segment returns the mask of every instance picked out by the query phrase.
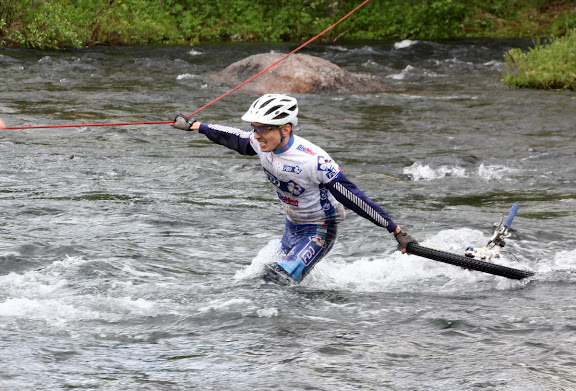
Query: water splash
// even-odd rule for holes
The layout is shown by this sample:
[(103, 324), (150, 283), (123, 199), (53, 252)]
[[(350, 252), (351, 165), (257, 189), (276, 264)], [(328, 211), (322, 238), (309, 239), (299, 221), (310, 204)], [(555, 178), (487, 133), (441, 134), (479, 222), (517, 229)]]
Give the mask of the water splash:
[(280, 243), (280, 239), (273, 239), (267, 243), (267, 245), (261, 249), (248, 267), (239, 270), (235, 273), (234, 278), (236, 280), (243, 280), (257, 278), (263, 275), (266, 265), (281, 260)]
[(502, 165), (487, 165), (481, 164), (478, 169), (478, 176), (485, 180), (500, 179), (505, 178), (509, 174), (517, 172), (518, 170)]
[(544, 273), (555, 272), (576, 272), (576, 249), (569, 251), (560, 251), (554, 255), (554, 257), (551, 262), (547, 263), (544, 262), (540, 263), (539, 271)]
[(425, 180), (433, 180), (441, 178), (448, 176), (461, 177), (459, 178), (469, 177), (465, 169), (461, 167), (455, 165), (449, 166), (445, 165), (435, 169), (428, 165), (424, 165), (419, 162), (415, 162), (412, 166), (404, 168), (403, 173), (407, 175), (411, 176), (414, 181)]
[(195, 79), (198, 79), (198, 76), (193, 74), (185, 73), (186, 74), (181, 74), (177, 76), (177, 80)]
[(407, 38), (407, 40), (403, 40), (399, 42), (394, 43), (394, 48), (397, 49), (402, 49), (410, 47), (418, 43), (419, 41), (408, 40)]
[(388, 78), (390, 78), (396, 80), (404, 80), (408, 75), (412, 73), (415, 69), (413, 66), (409, 65), (408, 65), (398, 74), (389, 75)]
[(505, 179), (510, 174), (518, 172), (519, 170), (502, 165), (490, 165), (480, 164), (477, 170), (469, 170), (457, 165), (443, 165), (437, 168), (433, 168), (429, 165), (425, 165), (420, 162), (415, 162), (411, 166), (403, 168), (403, 173), (411, 177), (413, 181), (425, 180), (429, 181), (443, 178), (448, 176), (462, 178), (477, 177), (485, 181)]

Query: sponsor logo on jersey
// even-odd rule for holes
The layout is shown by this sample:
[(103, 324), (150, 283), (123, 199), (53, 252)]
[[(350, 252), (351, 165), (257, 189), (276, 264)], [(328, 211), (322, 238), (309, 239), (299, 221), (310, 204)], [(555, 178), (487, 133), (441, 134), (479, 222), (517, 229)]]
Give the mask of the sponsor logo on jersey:
[(283, 181), (279, 179), (266, 169), (263, 169), (269, 181), (276, 187), (283, 192), (291, 194), (295, 196), (299, 196), (305, 192), (305, 188), (295, 182), (291, 180), (287, 182)]
[(330, 202), (329, 193), (326, 187), (322, 186), (320, 189), (320, 205), (325, 215), (326, 223), (332, 223), (335, 218), (335, 210), (334, 205)]
[(269, 181), (275, 186), (279, 188), (281, 188), (281, 181), (268, 171), (265, 168), (264, 170), (266, 175)]
[(291, 199), (290, 197), (287, 197), (278, 192), (277, 191), (278, 198), (283, 202), (289, 205), (295, 206), (298, 207), (299, 205), (299, 201), (295, 199)]
[(292, 172), (298, 174), (299, 174), (303, 171), (302, 170), (299, 166), (294, 166), (285, 165), (284, 164), (283, 171), (288, 172)]
[(325, 176), (329, 179), (330, 179), (334, 178), (339, 172), (339, 171), (335, 166), (333, 161), (322, 156), (318, 156), (318, 165), (317, 167), (319, 171), (321, 171), (326, 172)]
[(304, 191), (304, 188), (303, 188), (299, 185), (293, 181), (289, 181), (288, 183), (287, 181), (287, 190), (294, 195), (297, 196), (301, 195)]
[(310, 155), (315, 156), (317, 153), (312, 150), (311, 149), (304, 146), (300, 144), (301, 145), (298, 145), (297, 149)]

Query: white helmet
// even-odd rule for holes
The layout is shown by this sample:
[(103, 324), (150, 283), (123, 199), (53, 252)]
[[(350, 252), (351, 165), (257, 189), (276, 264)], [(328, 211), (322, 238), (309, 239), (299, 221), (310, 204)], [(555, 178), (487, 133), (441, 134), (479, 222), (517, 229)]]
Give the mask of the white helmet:
[(291, 123), (293, 127), (296, 127), (298, 123), (297, 114), (298, 116), (298, 109), (297, 100), (294, 98), (286, 95), (278, 94), (266, 94), (257, 99), (251, 106), (247, 112), (242, 116), (242, 120), (249, 122), (254, 122), (269, 125), (283, 125)]

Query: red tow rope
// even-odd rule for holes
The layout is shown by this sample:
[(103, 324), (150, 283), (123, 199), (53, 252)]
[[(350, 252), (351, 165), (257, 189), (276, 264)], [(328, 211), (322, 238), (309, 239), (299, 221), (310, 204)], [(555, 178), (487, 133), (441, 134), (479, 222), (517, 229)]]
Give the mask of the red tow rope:
[(137, 122), (115, 123), (106, 123), (84, 124), (79, 124), (57, 125), (28, 126), (10, 127), (6, 127), (3, 129), (33, 129), (56, 128), (79, 127), (86, 127), (109, 126), (116, 126), (137, 125), (160, 124), (165, 124), (172, 123), (175, 121), (155, 121), (151, 122)]
[[(295, 49), (269, 66), (227, 92), (190, 114), (191, 117), (196, 114), (222, 99), (237, 90), (273, 67), (309, 44), (339, 24), (346, 19), (360, 8), (371, 0), (365, 0), (359, 5), (335, 23), (317, 35)], [(107, 123), (85, 124), (55, 125), (5, 127), (5, 129), (34, 129), (53, 128), (76, 127), (86, 127), (109, 126), (143, 125), (162, 124), (171, 124), (175, 121), (169, 121), (136, 122), (116, 123)]]

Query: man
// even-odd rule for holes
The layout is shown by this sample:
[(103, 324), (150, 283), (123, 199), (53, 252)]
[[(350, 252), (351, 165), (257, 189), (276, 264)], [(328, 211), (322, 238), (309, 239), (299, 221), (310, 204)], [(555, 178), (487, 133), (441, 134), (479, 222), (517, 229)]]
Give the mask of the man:
[(241, 118), (251, 124), (252, 132), (226, 126), (203, 123), (181, 114), (176, 117), (172, 126), (187, 131), (198, 130), (214, 142), (235, 150), (243, 155), (258, 155), (263, 169), (283, 204), (286, 217), (285, 231), (281, 243), (284, 259), (272, 267), (277, 273), (287, 275), (296, 282), (300, 282), (331, 249), (336, 239), (337, 225), (345, 219), (344, 206), (394, 234), (404, 254), (407, 244), (415, 240), (405, 233), (382, 209), (346, 178), (337, 165), (324, 150), (305, 139), (292, 133), (298, 124), (298, 107), (296, 98), (279, 94), (266, 94), (256, 100)]

